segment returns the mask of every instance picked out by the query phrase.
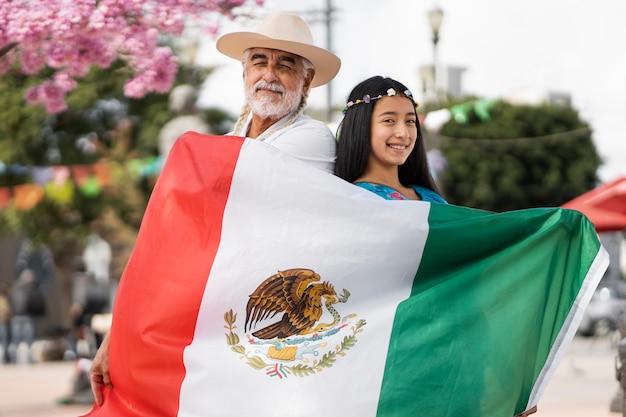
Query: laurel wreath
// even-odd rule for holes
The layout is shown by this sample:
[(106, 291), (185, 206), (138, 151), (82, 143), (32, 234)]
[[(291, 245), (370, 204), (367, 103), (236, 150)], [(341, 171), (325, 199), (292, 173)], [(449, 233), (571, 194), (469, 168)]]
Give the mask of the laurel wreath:
[[(315, 359), (311, 366), (304, 364), (300, 364), (292, 366), (284, 365), (280, 367), (284, 373), (302, 377), (317, 373), (322, 372), (324, 368), (331, 368), (339, 356), (345, 356), (347, 350), (351, 349), (355, 345), (357, 341), (356, 335), (362, 332), (366, 323), (365, 319), (361, 319), (351, 328), (353, 334), (345, 336), (341, 342), (336, 345), (335, 349), (327, 352), (319, 360)], [(248, 365), (257, 370), (270, 370), (274, 368), (276, 364), (268, 363), (260, 356), (251, 354), (244, 346), (240, 344), (240, 337), (234, 332), (237, 328), (236, 324), (237, 314), (231, 310), (224, 314), (224, 319), (227, 324), (223, 327), (229, 331), (226, 335), (227, 344), (230, 346), (232, 351), (240, 355), (240, 359), (245, 359)]]

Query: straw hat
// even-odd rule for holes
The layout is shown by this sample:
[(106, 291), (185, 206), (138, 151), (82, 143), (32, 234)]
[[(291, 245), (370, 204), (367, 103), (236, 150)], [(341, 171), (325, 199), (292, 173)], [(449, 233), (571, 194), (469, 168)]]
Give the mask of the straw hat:
[(219, 51), (225, 55), (241, 61), (245, 50), (251, 48), (264, 48), (280, 50), (301, 56), (309, 60), (315, 68), (315, 75), (312, 82), (312, 87), (320, 86), (327, 83), (335, 77), (341, 65), (340, 58), (328, 51), (314, 45), (312, 35), (308, 26), (299, 16), (280, 12), (271, 15), (261, 23), (255, 32), (235, 32), (223, 35), (217, 41), (216, 46)]

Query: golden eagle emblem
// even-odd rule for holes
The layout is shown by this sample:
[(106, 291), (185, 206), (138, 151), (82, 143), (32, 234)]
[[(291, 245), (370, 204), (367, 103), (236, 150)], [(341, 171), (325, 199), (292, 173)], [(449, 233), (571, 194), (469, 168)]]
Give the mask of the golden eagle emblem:
[[(286, 338), (295, 335), (311, 333), (331, 327), (342, 319), (332, 305), (339, 302), (345, 303), (349, 297), (349, 292), (345, 288), (340, 298), (331, 284), (327, 282), (316, 283), (321, 280), (319, 275), (310, 269), (291, 269), (279, 272), (265, 280), (251, 295), (247, 304), (244, 331), (248, 331), (248, 325), (252, 326), (256, 323), (265, 319), (274, 317), (278, 313), (284, 312), (281, 320), (251, 334), (260, 339)], [(323, 313), (322, 299), (326, 299), (325, 306), (332, 315), (335, 321), (313, 328), (314, 324), (320, 319)]]
[[(247, 336), (248, 349), (244, 346), (236, 332), (237, 314), (231, 309), (224, 314), (227, 343), (233, 351), (241, 355), (252, 368), (259, 370), (264, 369), (267, 375), (285, 378), (289, 375), (304, 376), (316, 373), (332, 366), (339, 356), (344, 356), (347, 350), (357, 343), (356, 335), (361, 332), (366, 323), (363, 319), (352, 321), (357, 315), (349, 314), (342, 317), (333, 305), (340, 303), (347, 303), (350, 294), (345, 288), (339, 296), (331, 283), (321, 280), (320, 275), (309, 269), (296, 268), (280, 271), (263, 281), (249, 297), (246, 307), (246, 316), (244, 324), (244, 332), (256, 330)], [(324, 308), (334, 318), (329, 322), (319, 322), (325, 313)], [(328, 345), (336, 347), (323, 353), (321, 349), (328, 349)], [(283, 315), (276, 321), (271, 320), (281, 313)]]

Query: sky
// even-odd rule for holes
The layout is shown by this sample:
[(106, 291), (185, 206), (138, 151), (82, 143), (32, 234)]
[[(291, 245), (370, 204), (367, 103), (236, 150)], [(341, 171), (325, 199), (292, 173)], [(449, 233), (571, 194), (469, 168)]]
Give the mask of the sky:
[[(593, 129), (593, 139), (603, 163), (598, 173), (601, 181), (607, 182), (626, 174), (626, 56), (623, 49), (626, 38), (626, 2), (613, 0), (471, 0), (284, 0), (267, 0), (260, 13), (279, 11), (296, 12), (309, 21), (315, 42), (320, 47), (327, 47), (326, 28), (319, 13), (307, 12), (324, 10), (328, 1), (335, 8), (330, 49), (342, 59), (342, 68), (332, 83), (332, 100), (334, 105), (342, 106), (349, 91), (359, 82), (374, 75), (389, 76), (402, 82), (412, 90), (418, 101), (423, 100), (419, 68), (433, 63), (432, 33), (427, 18), (428, 11), (436, 6), (445, 11), (437, 51), (438, 67), (457, 66), (465, 68), (462, 78), (462, 93), (488, 98), (529, 97), (549, 91), (570, 94), (573, 105)], [(200, 101), (201, 106), (219, 106), (237, 115), (243, 102), (243, 88), (240, 63), (216, 52), (214, 40), (206, 39), (201, 46), (197, 60), (199, 64), (219, 66), (204, 87)], [(309, 100), (309, 107), (325, 107), (328, 89), (319, 87), (312, 90)], [(224, 22), (222, 33), (233, 31), (253, 31), (260, 21), (243, 23)]]

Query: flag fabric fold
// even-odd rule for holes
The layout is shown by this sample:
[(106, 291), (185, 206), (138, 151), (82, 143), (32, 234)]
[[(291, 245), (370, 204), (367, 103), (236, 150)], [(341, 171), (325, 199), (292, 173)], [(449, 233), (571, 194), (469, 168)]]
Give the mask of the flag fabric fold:
[(105, 404), (92, 410), (88, 416), (233, 416), (252, 415), (272, 417), (347, 416), (512, 416), (536, 405), (574, 334), (592, 294), (608, 265), (608, 258), (590, 221), (577, 211), (558, 208), (528, 209), (497, 214), (468, 208), (411, 201), (388, 201), (303, 163), (262, 142), (242, 138), (208, 136), (189, 132), (177, 140), (169, 155), (151, 197), (134, 250), (122, 278), (115, 303), (111, 333), (110, 364), (113, 389), (105, 391)]

